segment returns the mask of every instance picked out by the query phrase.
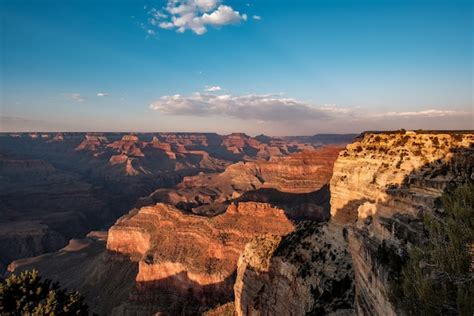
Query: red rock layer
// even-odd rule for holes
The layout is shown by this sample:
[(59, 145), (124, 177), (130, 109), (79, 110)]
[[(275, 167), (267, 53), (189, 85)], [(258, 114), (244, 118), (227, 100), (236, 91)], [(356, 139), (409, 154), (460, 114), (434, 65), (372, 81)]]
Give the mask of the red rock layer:
[[(288, 156), (275, 158), (269, 161), (263, 161), (241, 162), (228, 166), (224, 172), (211, 174), (200, 174), (196, 176), (185, 177), (181, 183), (174, 189), (159, 189), (149, 197), (142, 200), (142, 205), (151, 204), (155, 202), (163, 202), (175, 205), (184, 210), (190, 211), (196, 214), (215, 215), (224, 211), (229, 202), (241, 197), (247, 200), (244, 196), (246, 192), (262, 189), (274, 189), (279, 192), (295, 194), (307, 194), (320, 190), (324, 185), (328, 184), (332, 175), (332, 167), (341, 148), (329, 146), (315, 150), (292, 154)], [(256, 199), (259, 201), (272, 203), (273, 198), (269, 196), (267, 200)], [(319, 205), (323, 205), (325, 201), (313, 201)]]
[(139, 261), (139, 271), (136, 279), (138, 291), (149, 294), (151, 289), (163, 289), (176, 295), (186, 296), (192, 293), (192, 297), (205, 304), (230, 298), (238, 258), (246, 243), (254, 236), (270, 232), (274, 234), (283, 235), (293, 231), (293, 224), (286, 217), (283, 210), (274, 208), (267, 204), (247, 202), (229, 206), (225, 213), (211, 218), (186, 214), (170, 205), (162, 204), (143, 208), (121, 218), (109, 231), (106, 249), (131, 256), (132, 260)]

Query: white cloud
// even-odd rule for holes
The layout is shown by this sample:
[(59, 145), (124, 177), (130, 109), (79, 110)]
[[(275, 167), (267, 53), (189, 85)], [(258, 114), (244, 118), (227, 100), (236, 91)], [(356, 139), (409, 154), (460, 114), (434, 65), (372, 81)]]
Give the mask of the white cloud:
[(214, 92), (222, 90), (223, 89), (219, 86), (206, 86), (204, 90), (208, 92)]
[(203, 24), (218, 25), (222, 25), (236, 23), (242, 19), (246, 20), (246, 15), (240, 15), (239, 12), (235, 11), (230, 7), (225, 5), (219, 5), (218, 9), (209, 14), (208, 13), (204, 13), (201, 18)]
[(253, 15), (253, 19), (256, 20), (261, 20), (261, 16), (255, 15)]
[(73, 101), (80, 102), (82, 102), (86, 100), (87, 99), (80, 94), (78, 93), (65, 93), (64, 96), (69, 99)]
[(469, 114), (469, 113), (461, 111), (445, 110), (440, 110), (430, 109), (428, 110), (415, 111), (397, 112), (390, 112), (373, 114), (372, 117), (385, 117), (389, 116), (394, 117), (404, 117), (408, 118), (413, 117), (413, 118), (418, 117), (437, 117), (456, 116)]
[(252, 94), (239, 96), (195, 93), (189, 96), (176, 95), (168, 96), (164, 96), (150, 105), (150, 108), (168, 115), (201, 116), (223, 116), (247, 120), (252, 119), (263, 121), (285, 121), (308, 120), (316, 120), (329, 119), (335, 116), (334, 109), (328, 110), (324, 108), (315, 107), (307, 103), (290, 98), (285, 98), (279, 95), (258, 95)]
[(98, 92), (97, 95), (99, 97), (104, 97), (109, 96), (109, 94), (104, 92)]
[[(228, 132), (238, 119), (244, 131), (258, 133), (265, 131), (278, 135), (302, 133), (329, 132), (360, 132), (364, 130), (418, 129), (463, 129), (472, 127), (473, 110), (448, 108), (441, 109), (417, 108), (410, 111), (398, 111), (376, 112), (372, 109), (362, 106), (354, 106), (346, 107), (333, 104), (318, 105), (288, 97), (283, 94), (254, 94), (238, 95), (214, 93), (210, 92), (198, 92), (188, 95), (166, 95), (150, 104), (150, 108), (164, 115), (174, 116), (161, 119), (167, 120), (188, 120), (191, 116), (193, 122), (216, 122), (214, 127)], [(206, 85), (206, 90), (213, 87)]]
[(196, 35), (201, 35), (207, 32), (207, 26), (212, 26), (217, 27), (225, 25), (234, 24), (247, 20), (247, 14), (241, 14), (228, 5), (221, 4), (221, 0), (168, 0), (166, 7), (161, 10), (153, 8), (148, 12), (149, 16), (149, 23), (154, 26), (164, 29), (174, 29), (178, 32), (182, 33), (188, 30), (192, 30)]
[(211, 10), (216, 7), (216, 6), (218, 2), (217, 0), (194, 0), (195, 4), (200, 8), (205, 11), (207, 11)]
[(320, 109), (326, 112), (336, 114), (351, 114), (352, 112), (352, 110), (348, 108), (341, 108), (334, 104), (324, 104), (324, 105), (320, 107)]

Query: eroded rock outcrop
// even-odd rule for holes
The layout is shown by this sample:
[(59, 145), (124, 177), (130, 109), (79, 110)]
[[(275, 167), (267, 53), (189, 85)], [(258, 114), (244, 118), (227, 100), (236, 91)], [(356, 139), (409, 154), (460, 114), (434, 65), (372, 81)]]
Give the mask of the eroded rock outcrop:
[(394, 132), (390, 133), (366, 133), (340, 153), (334, 167), (334, 172), (331, 182), (331, 212), (334, 221), (348, 225), (349, 245), (355, 272), (356, 290), (356, 309), (359, 314), (396, 315), (396, 310), (388, 298), (390, 282), (399, 271), (402, 263), (406, 258), (406, 244), (417, 244), (423, 240), (422, 214), (440, 211), (437, 199), (444, 191), (462, 183), (474, 180), (474, 134), (469, 132)]
[(268, 161), (241, 162), (228, 166), (223, 173), (203, 174), (184, 178), (182, 182), (173, 189), (160, 189), (142, 200), (142, 204), (151, 204), (157, 202), (163, 202), (175, 205), (179, 208), (197, 214), (213, 215), (222, 213), (232, 201), (251, 201), (266, 202), (285, 209), (290, 217), (296, 219), (315, 219), (320, 220), (327, 219), (329, 212), (329, 194), (327, 185), (331, 177), (333, 164), (341, 148), (329, 146), (316, 150), (306, 151), (272, 159)]
[[(422, 216), (428, 212), (442, 212), (437, 202), (442, 193), (460, 184), (474, 180), (474, 134), (469, 132), (400, 132), (366, 133), (362, 135), (340, 153), (334, 167), (334, 172), (331, 182), (331, 220), (325, 224), (316, 224), (320, 229), (311, 231), (311, 225), (299, 227), (295, 232), (285, 237), (262, 236), (249, 243), (239, 261), (238, 275), (235, 287), (235, 309), (239, 315), (302, 315), (306, 314), (355, 313), (362, 315), (394, 315), (398, 312), (389, 299), (390, 287), (406, 258), (407, 244), (417, 244), (425, 239)], [(326, 245), (337, 248), (335, 253), (330, 253), (331, 262), (323, 251)], [(351, 301), (354, 295), (351, 289), (354, 281), (355, 287), (355, 302)], [(348, 273), (332, 275), (331, 270)], [(339, 280), (335, 285), (327, 280)], [(300, 234), (305, 237), (294, 237)]]
[(136, 300), (154, 300), (157, 296), (162, 302), (165, 296), (171, 296), (170, 301), (193, 299), (203, 306), (226, 302), (231, 299), (238, 258), (246, 243), (255, 236), (269, 232), (280, 235), (287, 234), (293, 230), (293, 223), (286, 218), (283, 210), (274, 208), (267, 204), (249, 202), (230, 205), (225, 213), (211, 218), (186, 214), (172, 206), (164, 204), (158, 204), (136, 210), (118, 220), (116, 224), (110, 229), (107, 244), (107, 250), (130, 256), (131, 260), (138, 262), (139, 268), (136, 278), (138, 294)]
[(299, 225), (296, 231), (284, 237), (272, 235), (265, 235), (257, 237), (247, 244), (243, 253), (239, 259), (237, 277), (234, 288), (235, 294), (235, 308), (237, 315), (303, 315), (308, 314), (321, 315), (335, 313), (344, 314), (351, 314), (353, 301), (353, 278), (351, 262), (346, 243), (343, 238), (341, 227), (325, 223), (306, 222)]

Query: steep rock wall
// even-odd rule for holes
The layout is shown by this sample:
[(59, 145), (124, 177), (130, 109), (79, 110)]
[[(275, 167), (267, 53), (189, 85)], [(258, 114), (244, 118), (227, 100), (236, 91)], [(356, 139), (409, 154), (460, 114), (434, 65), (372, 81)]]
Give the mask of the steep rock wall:
[(282, 238), (274, 235), (259, 236), (246, 245), (245, 249), (239, 259), (236, 282), (234, 287), (235, 299), (235, 308), (237, 315), (250, 315), (254, 316), (265, 315), (319, 315), (335, 313), (344, 314), (351, 314), (353, 301), (353, 279), (351, 262), (346, 243), (343, 238), (341, 227), (326, 223), (305, 222), (299, 225), (294, 232)]
[(438, 210), (437, 199), (444, 191), (461, 183), (474, 180), (474, 134), (468, 132), (452, 133), (432, 132), (399, 132), (397, 133), (366, 133), (340, 153), (335, 163), (333, 176), (330, 183), (331, 189), (331, 210), (332, 220), (340, 224), (344, 224), (348, 227), (349, 247), (354, 267), (356, 287), (356, 309), (359, 314), (395, 315), (396, 311), (388, 299), (389, 287), (392, 277), (400, 268), (400, 262), (405, 256), (405, 244), (418, 242), (422, 236), (423, 226), (421, 219), (424, 213)]

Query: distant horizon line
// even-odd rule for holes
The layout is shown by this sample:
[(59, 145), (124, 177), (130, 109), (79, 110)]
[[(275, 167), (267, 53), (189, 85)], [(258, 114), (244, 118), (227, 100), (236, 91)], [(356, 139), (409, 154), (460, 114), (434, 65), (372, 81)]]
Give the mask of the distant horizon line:
[(133, 134), (204, 134), (212, 134), (224, 136), (230, 135), (241, 134), (251, 137), (263, 136), (272, 137), (309, 137), (319, 135), (360, 135), (368, 133), (389, 133), (412, 132), (424, 133), (429, 132), (433, 132), (440, 133), (444, 132), (453, 133), (474, 133), (474, 129), (463, 129), (459, 130), (453, 129), (439, 129), (441, 130), (433, 129), (405, 129), (392, 130), (367, 130), (362, 132), (344, 133), (320, 133), (301, 135), (272, 135), (261, 133), (254, 136), (248, 134), (244, 132), (234, 132), (223, 134), (216, 132), (180, 132), (176, 131), (172, 132), (148, 131), (76, 131), (0, 131), (0, 135), (21, 134)]

